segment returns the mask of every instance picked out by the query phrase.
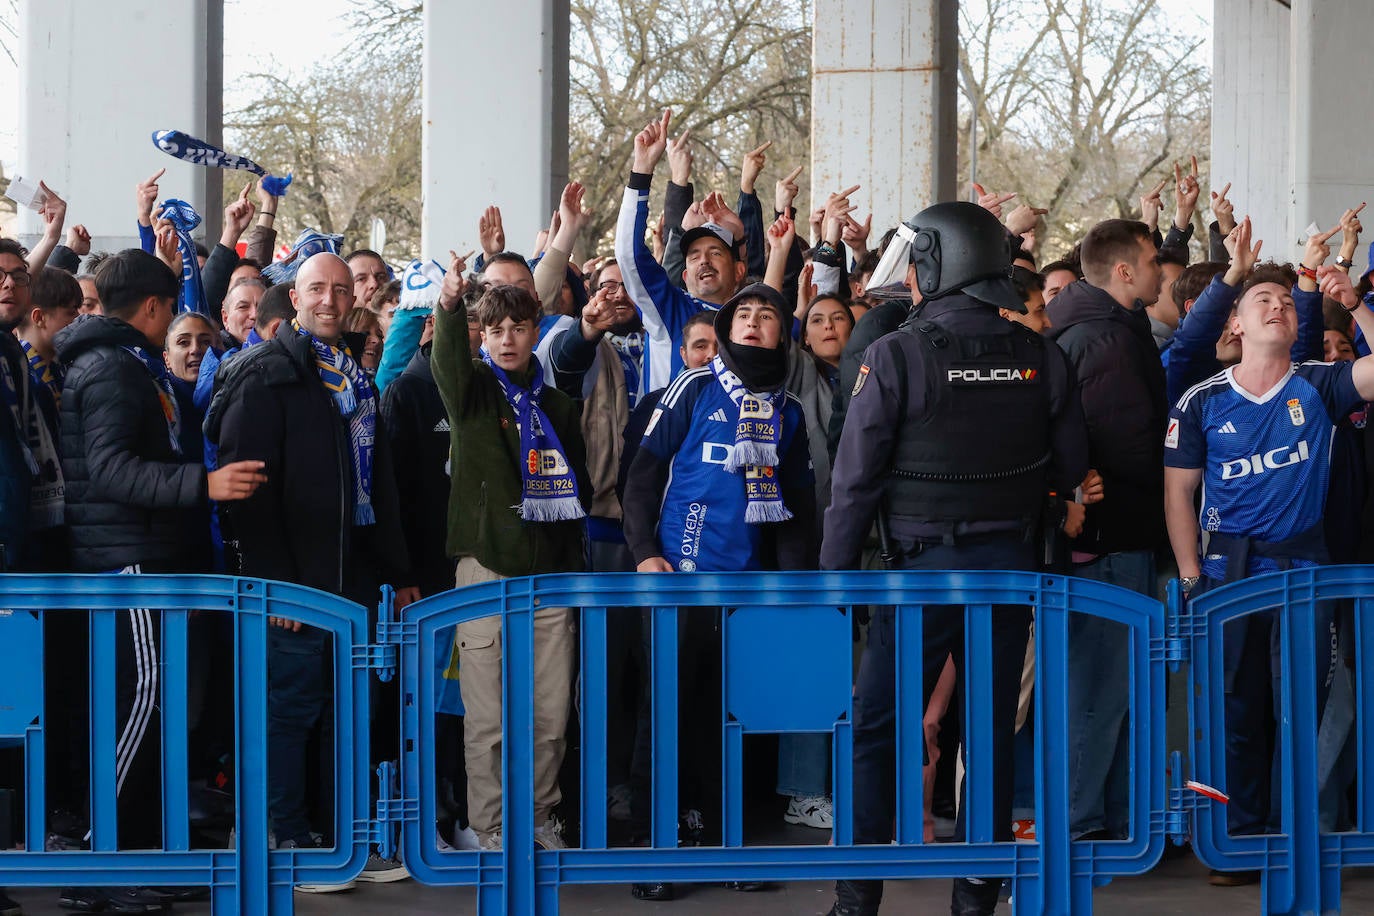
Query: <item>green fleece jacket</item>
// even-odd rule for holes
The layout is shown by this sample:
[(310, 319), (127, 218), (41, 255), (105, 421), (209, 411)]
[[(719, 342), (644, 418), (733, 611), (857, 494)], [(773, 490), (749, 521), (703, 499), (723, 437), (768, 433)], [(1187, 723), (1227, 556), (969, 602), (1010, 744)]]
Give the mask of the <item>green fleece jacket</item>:
[[(471, 556), (488, 569), (507, 577), (584, 570), (584, 521), (526, 522), (517, 515), (522, 499), (521, 452), (516, 417), (491, 369), (471, 352), (464, 312), (436, 308), (431, 364), (433, 375), (449, 416), (451, 484), (448, 516), (447, 553), (454, 557)], [(586, 508), (592, 496), (576, 402), (547, 383), (540, 400), (576, 475), (580, 499)], [(528, 376), (510, 378), (518, 384), (528, 384)]]

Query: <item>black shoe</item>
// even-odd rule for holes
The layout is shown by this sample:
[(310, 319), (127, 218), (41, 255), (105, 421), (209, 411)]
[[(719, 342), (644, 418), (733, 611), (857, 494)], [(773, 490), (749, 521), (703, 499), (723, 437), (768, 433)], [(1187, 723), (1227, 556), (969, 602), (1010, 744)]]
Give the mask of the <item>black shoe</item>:
[(882, 894), (882, 883), (878, 881), (854, 881), (842, 880), (836, 882), (836, 901), (829, 912), (828, 916), (877, 916)]
[(769, 890), (773, 889), (773, 884), (769, 882), (759, 881), (733, 881), (727, 882), (722, 886), (729, 890), (739, 892), (755, 892)]
[(631, 894), (634, 899), (656, 901), (671, 901), (675, 899), (672, 883), (639, 883), (631, 885)]
[(1209, 882), (1212, 886), (1225, 887), (1231, 887), (1251, 885), (1260, 882), (1260, 872), (1256, 870), (1234, 871), (1221, 871), (1214, 869), (1209, 873)]
[(160, 897), (169, 904), (189, 902), (197, 902), (208, 900), (211, 892), (209, 887), (203, 886), (162, 886), (146, 888), (146, 890)]
[(1002, 879), (983, 879), (977, 883), (968, 879), (954, 879), (951, 903), (951, 916), (993, 916), (1000, 894)]
[(161, 913), (169, 909), (169, 903), (159, 895), (144, 888), (106, 887), (86, 887), (82, 888), (65, 888), (60, 892), (58, 903), (61, 908), (85, 912), (143, 913)]
[(5, 893), (3, 889), (0, 889), (0, 916), (23, 916), (23, 910), (21, 905), (13, 900)]

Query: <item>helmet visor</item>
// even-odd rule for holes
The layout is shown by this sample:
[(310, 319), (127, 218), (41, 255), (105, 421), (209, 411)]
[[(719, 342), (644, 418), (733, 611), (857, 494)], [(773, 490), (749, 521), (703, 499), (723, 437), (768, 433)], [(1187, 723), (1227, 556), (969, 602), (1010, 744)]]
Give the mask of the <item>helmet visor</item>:
[(865, 288), (865, 293), (875, 293), (886, 288), (898, 286), (903, 288), (908, 267), (910, 263), (910, 250), (916, 234), (914, 230), (904, 223), (899, 223), (895, 232)]

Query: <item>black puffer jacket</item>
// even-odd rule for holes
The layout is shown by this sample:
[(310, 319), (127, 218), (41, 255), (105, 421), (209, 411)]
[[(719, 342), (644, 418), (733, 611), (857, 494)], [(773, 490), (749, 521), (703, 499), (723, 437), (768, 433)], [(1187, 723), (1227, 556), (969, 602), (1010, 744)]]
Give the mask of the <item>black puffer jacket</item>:
[(353, 525), (353, 481), (348, 429), (319, 378), (309, 338), (286, 330), (277, 339), (242, 350), (221, 365), (204, 427), (207, 442), (217, 443), (220, 467), (237, 460), (264, 460), (267, 480), (250, 498), (219, 506), (228, 567), (240, 574), (287, 581), (333, 592), (370, 605), (378, 599), (375, 587), (384, 581), (399, 588), (414, 585), (399, 518), (389, 444), (380, 414), (374, 442), (371, 500), (377, 523), (366, 526)]
[(396, 485), (405, 540), (423, 594), (427, 596), (454, 587), (454, 561), (447, 556), (446, 544), (450, 481), (450, 422), (430, 367), (431, 345), (427, 344), (417, 351), (401, 375), (386, 387), (382, 400), (382, 415), (396, 470)]
[(71, 531), (72, 557), (75, 571), (93, 572), (114, 570), (137, 563), (158, 570), (179, 570), (185, 562), (184, 513), (204, 504), (207, 498), (206, 472), (202, 464), (185, 462), (173, 449), (156, 382), (143, 362), (125, 347), (141, 346), (153, 353), (158, 351), (139, 330), (116, 318), (90, 316), (68, 326), (55, 340), (58, 356), (67, 368), (61, 410), (61, 456), (66, 485), (66, 519)]
[(1047, 334), (1062, 347), (1077, 375), (1090, 444), (1090, 466), (1100, 472), (1104, 482), (1104, 500), (1088, 507), (1082, 534), (1072, 542), (1073, 549), (1098, 554), (1123, 551), (1154, 550), (1164, 543), (1163, 490), (1163, 443), (1168, 417), (1165, 377), (1145, 309), (1125, 310), (1105, 291), (1080, 280), (1061, 291), (1047, 307), (1052, 326)]

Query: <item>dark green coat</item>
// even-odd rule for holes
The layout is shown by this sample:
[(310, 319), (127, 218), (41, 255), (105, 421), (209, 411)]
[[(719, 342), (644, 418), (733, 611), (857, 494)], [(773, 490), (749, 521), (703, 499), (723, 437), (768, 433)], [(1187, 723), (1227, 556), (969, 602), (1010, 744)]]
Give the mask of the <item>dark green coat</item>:
[[(449, 416), (451, 482), (448, 518), (447, 551), (453, 557), (472, 556), (487, 569), (509, 577), (584, 570), (584, 521), (524, 522), (517, 513), (522, 497), (519, 436), (515, 416), (490, 368), (470, 352), (465, 315), (436, 307), (431, 369)], [(576, 475), (580, 500), (586, 508), (592, 495), (576, 403), (548, 382), (540, 400)], [(512, 378), (524, 384), (529, 378)]]

